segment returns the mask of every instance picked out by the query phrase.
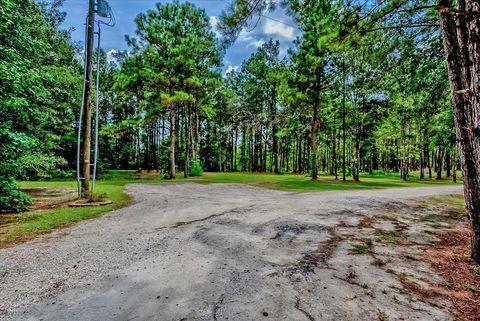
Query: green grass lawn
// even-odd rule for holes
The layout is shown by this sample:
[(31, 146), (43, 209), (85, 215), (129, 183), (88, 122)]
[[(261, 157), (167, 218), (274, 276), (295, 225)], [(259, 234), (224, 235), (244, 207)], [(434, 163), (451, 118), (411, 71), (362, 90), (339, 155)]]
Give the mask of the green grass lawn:
[[(47, 233), (53, 229), (67, 226), (71, 224), (82, 220), (96, 217), (104, 213), (127, 205), (131, 203), (131, 197), (124, 191), (125, 185), (132, 183), (140, 183), (147, 182), (152, 183), (167, 182), (158, 176), (146, 175), (137, 175), (133, 172), (125, 171), (113, 171), (108, 173), (101, 179), (97, 180), (96, 187), (96, 191), (107, 194), (107, 199), (113, 201), (113, 204), (99, 207), (81, 207), (73, 208), (63, 205), (56, 208), (45, 210), (38, 210), (22, 213), (10, 215), (5, 215), (2, 223), (2, 215), (0, 215), (0, 246), (4, 246), (20, 242), (39, 234)], [(20, 183), (20, 187), (36, 188), (67, 188), (76, 189), (76, 182), (71, 180), (49, 180), (47, 181), (25, 181)]]
[[(345, 183), (330, 176), (321, 176), (318, 181), (312, 181), (308, 176), (300, 175), (284, 175), (241, 173), (206, 173), (201, 177), (185, 179), (180, 174), (176, 180), (164, 180), (161, 175), (139, 175), (132, 171), (108, 171), (97, 180), (96, 192), (106, 193), (109, 200), (114, 201), (111, 205), (100, 207), (71, 208), (64, 205), (49, 210), (37, 210), (24, 213), (8, 215), (0, 215), (0, 246), (8, 246), (31, 238), (39, 234), (47, 233), (53, 229), (67, 226), (82, 220), (96, 217), (104, 213), (130, 204), (132, 200), (128, 194), (124, 191), (125, 185), (133, 183), (179, 183), (190, 182), (207, 184), (216, 183), (230, 183), (245, 184), (261, 188), (267, 188), (288, 191), (316, 191), (399, 187), (425, 186), (444, 184), (454, 184), (449, 180), (420, 180), (414, 176), (407, 182), (402, 181), (398, 178), (398, 174), (389, 174), (377, 173), (373, 175), (363, 175), (360, 182), (354, 182), (350, 177)], [(30, 188), (40, 187), (45, 188), (77, 188), (74, 180), (49, 180), (47, 181), (31, 181), (21, 182), (21, 187)]]
[(337, 180), (332, 176), (320, 176), (317, 181), (312, 181), (308, 176), (296, 175), (280, 175), (257, 173), (259, 174), (245, 173), (205, 173), (202, 177), (189, 179), (192, 181), (200, 183), (234, 183), (245, 184), (263, 188), (267, 188), (288, 191), (313, 191), (336, 190), (362, 189), (424, 186), (446, 184), (453, 184), (452, 179), (444, 180), (420, 180), (414, 176), (407, 181), (403, 181), (394, 175), (390, 174), (382, 175), (377, 174), (373, 175), (362, 175), (359, 182), (355, 182), (349, 177), (344, 183), (341, 178)]

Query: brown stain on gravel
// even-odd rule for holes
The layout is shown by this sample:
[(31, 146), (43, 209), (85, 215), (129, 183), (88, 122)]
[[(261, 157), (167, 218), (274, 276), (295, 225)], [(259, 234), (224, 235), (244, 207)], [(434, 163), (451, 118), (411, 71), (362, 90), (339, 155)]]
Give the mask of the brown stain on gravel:
[(462, 221), (454, 225), (448, 230), (437, 233), (437, 237), (441, 240), (427, 249), (425, 260), (430, 263), (434, 270), (444, 278), (445, 283), (440, 294), (443, 298), (451, 303), (451, 311), (459, 321), (476, 321), (480, 320), (480, 266), (473, 263), (470, 258), (470, 234), (467, 221), (462, 219)]
[[(403, 252), (402, 256), (410, 261), (419, 263), (423, 262), (428, 264), (434, 273), (443, 279), (442, 283), (437, 283), (424, 279), (417, 279), (387, 267), (386, 272), (396, 276), (402, 285), (403, 290), (435, 305), (435, 302), (441, 301), (448, 302), (449, 310), (456, 320), (463, 321), (480, 321), (480, 265), (475, 264), (470, 258), (470, 232), (469, 225), (463, 210), (457, 207), (440, 203), (435, 205), (429, 204), (423, 204), (411, 207), (410, 212), (403, 209), (404, 213), (411, 214), (426, 209), (433, 212), (436, 220), (443, 223), (443, 227), (433, 231), (429, 230), (423, 230), (423, 234), (435, 236), (438, 240), (424, 245), (405, 239), (393, 244), (398, 248), (412, 247), (412, 254)], [(370, 227), (376, 222), (383, 220), (389, 220), (393, 216), (389, 209), (385, 208), (386, 213), (378, 215), (373, 215), (370, 219), (364, 218), (357, 227)], [(395, 230), (402, 233), (408, 230), (408, 224), (403, 223), (399, 225), (394, 223)], [(384, 266), (385, 262), (373, 253), (371, 253), (374, 258), (373, 265)], [(415, 255), (414, 251), (421, 249), (421, 255)], [(410, 224), (415, 224), (416, 217)]]

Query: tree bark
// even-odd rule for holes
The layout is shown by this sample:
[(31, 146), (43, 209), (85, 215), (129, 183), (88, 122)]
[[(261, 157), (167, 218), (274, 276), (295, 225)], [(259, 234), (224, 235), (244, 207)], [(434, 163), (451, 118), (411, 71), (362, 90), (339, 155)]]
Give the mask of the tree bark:
[(427, 135), (423, 134), (422, 141), (422, 145), (420, 155), (420, 179), (425, 179), (425, 163), (426, 141), (425, 143), (426, 136)]
[(312, 156), (311, 154), (312, 160), (312, 179), (314, 180), (318, 179), (318, 169), (317, 148), (317, 138), (319, 125), (318, 122), (318, 102), (315, 102), (313, 108), (312, 122), (311, 129), (311, 150)]
[(277, 97), (276, 89), (275, 87), (272, 91), (272, 95), (270, 103), (271, 122), (272, 144), (273, 159), (274, 171), (277, 175), (279, 172), (279, 145), (277, 135), (278, 130), (277, 115), (277, 102), (276, 95)]
[(472, 0), (457, 0), (455, 9), (463, 14), (453, 14), (452, 2), (448, 0), (439, 1), (440, 23), (447, 60), (456, 132), (456, 136), (460, 147), (460, 158), (463, 177), (465, 202), (471, 227), (471, 257), (475, 262), (480, 263), (480, 126), (480, 53), (478, 46), (480, 42), (480, 21), (477, 17), (480, 10), (480, 2)]
[(447, 151), (445, 155), (445, 161), (446, 177), (449, 178), (451, 177), (451, 156), (449, 151)]
[(90, 175), (91, 141), (91, 133), (92, 113), (91, 109), (92, 99), (92, 84), (93, 74), (92, 70), (93, 64), (93, 52), (94, 30), (94, 0), (89, 0), (89, 10), (87, 24), (87, 36), (86, 61), (86, 67), (87, 71), (85, 80), (86, 84), (84, 92), (84, 107), (83, 122), (84, 126), (83, 139), (83, 160), (82, 173), (83, 177), (82, 184), (82, 196), (90, 191)]
[(444, 153), (442, 148), (439, 148), (438, 150), (437, 157), (437, 161), (436, 166), (437, 174), (436, 178), (437, 180), (441, 180), (442, 179), (443, 161)]
[(169, 175), (170, 179), (174, 179), (176, 175), (175, 160), (175, 145), (176, 115), (176, 111), (174, 106), (172, 106), (170, 110), (170, 153), (169, 160), (170, 166)]

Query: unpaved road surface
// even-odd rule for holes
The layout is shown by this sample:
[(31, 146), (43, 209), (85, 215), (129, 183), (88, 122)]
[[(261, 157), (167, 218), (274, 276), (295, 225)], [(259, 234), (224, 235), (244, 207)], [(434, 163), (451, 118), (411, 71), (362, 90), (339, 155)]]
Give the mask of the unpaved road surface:
[(446, 308), (441, 302), (433, 304), (407, 292), (395, 275), (373, 265), (370, 255), (352, 255), (352, 241), (340, 233), (341, 226), (355, 226), (372, 212), (393, 204), (400, 209), (414, 198), (462, 192), (460, 186), (447, 186), (375, 190), (296, 193), (258, 189), (240, 185), (218, 184), (207, 185), (191, 184), (170, 184), (166, 185), (129, 185), (128, 190), (138, 201), (133, 205), (17, 246), (0, 250), (0, 320), (163, 320), (167, 321), (220, 320), (396, 320), (451, 320)]

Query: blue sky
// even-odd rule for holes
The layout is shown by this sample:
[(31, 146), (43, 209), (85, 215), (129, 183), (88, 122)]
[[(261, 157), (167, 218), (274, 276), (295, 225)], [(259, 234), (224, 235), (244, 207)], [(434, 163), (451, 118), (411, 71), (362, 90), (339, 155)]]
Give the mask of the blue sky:
[[(229, 70), (237, 67), (259, 46), (264, 42), (271, 38), (280, 40), (281, 46), (281, 55), (284, 56), (288, 48), (299, 32), (291, 18), (287, 16), (281, 8), (275, 11), (266, 13), (253, 30), (243, 30), (235, 44), (227, 50), (224, 60), (224, 70)], [(104, 50), (108, 52), (111, 50), (124, 50), (128, 48), (125, 42), (125, 34), (134, 35), (135, 27), (134, 18), (140, 13), (154, 8), (157, 2), (166, 3), (172, 1), (164, 0), (110, 0), (109, 3), (113, 10), (117, 21), (115, 27), (102, 27), (102, 35), (101, 44)], [(73, 28), (72, 40), (83, 42), (84, 36), (84, 23), (88, 5), (88, 0), (65, 0), (63, 9), (67, 14), (66, 20), (62, 26), (67, 29)], [(225, 9), (232, 0), (191, 0), (192, 3), (205, 10), (210, 19), (212, 26), (215, 26), (218, 17), (224, 8)]]

